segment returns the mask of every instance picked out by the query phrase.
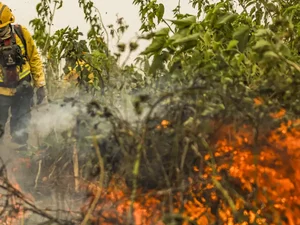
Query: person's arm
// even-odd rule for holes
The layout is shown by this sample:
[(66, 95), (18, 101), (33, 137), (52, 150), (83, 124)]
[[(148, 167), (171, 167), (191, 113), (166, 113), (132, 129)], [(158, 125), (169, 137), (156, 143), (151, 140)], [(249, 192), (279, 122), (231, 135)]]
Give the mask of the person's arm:
[(38, 88), (43, 87), (46, 85), (46, 81), (45, 76), (43, 69), (43, 64), (41, 58), (39, 54), (35, 43), (30, 33), (26, 27), (22, 26), (22, 29), (24, 37), (26, 41), (27, 52), (30, 68), (33, 80), (34, 86), (34, 87)]

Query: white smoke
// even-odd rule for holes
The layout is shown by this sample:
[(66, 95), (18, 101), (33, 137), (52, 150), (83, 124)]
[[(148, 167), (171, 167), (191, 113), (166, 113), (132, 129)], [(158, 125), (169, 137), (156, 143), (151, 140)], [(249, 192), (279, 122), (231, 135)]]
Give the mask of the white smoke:
[(51, 103), (38, 108), (34, 108), (31, 113), (32, 115), (30, 127), (33, 129), (34, 133), (38, 133), (39, 137), (44, 137), (48, 135), (53, 131), (59, 133), (72, 128), (76, 122), (76, 117), (82, 108), (80, 108), (76, 105), (72, 105), (72, 103), (64, 104), (62, 105), (58, 103)]

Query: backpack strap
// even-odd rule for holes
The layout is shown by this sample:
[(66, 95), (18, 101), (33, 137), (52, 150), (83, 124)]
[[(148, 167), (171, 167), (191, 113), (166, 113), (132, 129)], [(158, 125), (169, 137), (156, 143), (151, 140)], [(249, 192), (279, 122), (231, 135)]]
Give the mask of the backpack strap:
[(13, 24), (15, 25), (12, 25), (12, 29), (14, 33), (15, 32), (21, 40), (23, 44), (25, 51), (25, 56), (28, 61), (27, 48), (27, 46), (26, 41), (24, 37), (21, 25), (17, 24)]

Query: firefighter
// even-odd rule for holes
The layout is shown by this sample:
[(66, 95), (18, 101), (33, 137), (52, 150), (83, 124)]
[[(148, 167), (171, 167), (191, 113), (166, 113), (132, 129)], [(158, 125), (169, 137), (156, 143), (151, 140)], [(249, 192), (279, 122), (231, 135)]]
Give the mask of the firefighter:
[[(28, 133), (28, 127), (31, 117), (30, 111), (33, 102), (34, 90), (36, 87), (36, 103), (37, 105), (41, 104), (46, 97), (46, 81), (43, 69), (43, 64), (34, 41), (27, 28), (17, 24), (14, 25), (15, 18), (10, 8), (6, 5), (0, 2), (0, 129), (1, 141), (3, 144), (3, 137), (5, 126), (9, 116), (9, 110), (11, 115), (10, 122), (10, 127), (11, 141), (18, 145), (18, 150), (24, 150), (28, 149), (27, 144), (29, 134)], [(0, 142), (0, 150), (2, 145)]]

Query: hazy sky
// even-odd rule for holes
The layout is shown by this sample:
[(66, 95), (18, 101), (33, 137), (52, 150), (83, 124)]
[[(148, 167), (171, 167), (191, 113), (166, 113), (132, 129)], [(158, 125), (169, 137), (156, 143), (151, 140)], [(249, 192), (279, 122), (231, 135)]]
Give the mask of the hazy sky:
[[(134, 37), (140, 26), (140, 21), (138, 15), (139, 8), (131, 3), (134, 0), (94, 0), (95, 6), (99, 9), (102, 14), (102, 18), (105, 25), (115, 23), (117, 14), (121, 17), (123, 17), (129, 26), (129, 29), (126, 34), (122, 40), (123, 41), (127, 42)], [(80, 30), (85, 34), (88, 30), (89, 26), (85, 23), (82, 10), (79, 8), (77, 0), (65, 0), (63, 8), (56, 12), (54, 22), (53, 31), (68, 26), (74, 27), (79, 26)], [(15, 15), (16, 19), (16, 23), (22, 24), (28, 27), (29, 30), (33, 30), (29, 26), (29, 21), (37, 16), (35, 8), (39, 0), (8, 0), (2, 2), (10, 7)], [(161, 2), (165, 4), (165, 19), (172, 18), (172, 11), (176, 6), (178, 1), (174, 0), (162, 0), (158, 2)], [(189, 0), (181, 0), (182, 12), (192, 13), (196, 11), (188, 4)], [(144, 48), (146, 43), (145, 42), (141, 44), (141, 49)]]

